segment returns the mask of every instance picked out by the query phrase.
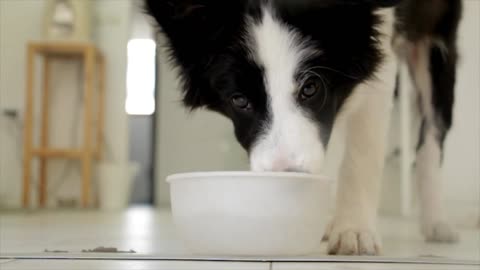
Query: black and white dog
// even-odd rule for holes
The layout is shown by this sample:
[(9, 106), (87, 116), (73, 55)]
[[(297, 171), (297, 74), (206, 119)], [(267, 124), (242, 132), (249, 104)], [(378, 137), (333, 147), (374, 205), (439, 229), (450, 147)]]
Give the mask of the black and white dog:
[(156, 20), (166, 35), (174, 64), (178, 67), (183, 84), (184, 104), (192, 109), (204, 107), (222, 114), (232, 120), (239, 143), (248, 151), (252, 170), (260, 171), (295, 171), (317, 173), (321, 171), (326, 150), (332, 130), (341, 125), (346, 127), (346, 147), (340, 171), (335, 216), (328, 232), (329, 243), (328, 250), (330, 254), (377, 254), (381, 246), (375, 228), (380, 182), (384, 161), (386, 135), (398, 70), (399, 62), (407, 63), (417, 93), (422, 122), (418, 144), (416, 165), (421, 198), (422, 227), (426, 240), (451, 242), (458, 238), (443, 216), (438, 181), (442, 157), (442, 147), (446, 134), (452, 123), (452, 111), (457, 58), (456, 35), (461, 9), (461, 0), (146, 0), (147, 10)]

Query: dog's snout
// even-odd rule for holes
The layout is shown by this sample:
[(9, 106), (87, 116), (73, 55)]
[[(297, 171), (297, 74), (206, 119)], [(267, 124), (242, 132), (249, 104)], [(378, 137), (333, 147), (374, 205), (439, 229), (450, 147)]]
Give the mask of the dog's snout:
[(308, 170), (302, 166), (303, 165), (293, 159), (289, 159), (285, 157), (278, 157), (276, 158), (267, 158), (260, 161), (256, 161), (252, 163), (252, 169), (255, 171), (262, 171), (283, 172), (308, 172)]
[[(276, 159), (275, 159), (271, 162), (266, 162), (265, 166), (267, 170), (272, 171), (282, 171), (289, 167), (290, 166), (289, 164), (290, 162), (285, 158), (281, 157)], [(268, 164), (269, 163), (271, 164)]]

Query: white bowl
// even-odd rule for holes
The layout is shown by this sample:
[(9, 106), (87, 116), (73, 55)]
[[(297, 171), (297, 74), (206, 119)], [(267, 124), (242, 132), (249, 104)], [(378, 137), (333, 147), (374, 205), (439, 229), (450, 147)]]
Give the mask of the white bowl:
[(304, 255), (317, 251), (325, 228), (329, 207), (330, 182), (326, 177), (299, 173), (218, 172), (206, 172), (204, 173), (188, 173), (171, 175), (166, 179), (170, 184), (170, 188), (173, 218), (180, 235), (192, 253), (205, 255), (278, 256)]

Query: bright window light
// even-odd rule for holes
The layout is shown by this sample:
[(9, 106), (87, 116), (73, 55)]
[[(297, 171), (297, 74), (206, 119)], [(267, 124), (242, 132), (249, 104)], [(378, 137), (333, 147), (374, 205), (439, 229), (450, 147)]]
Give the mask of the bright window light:
[(127, 49), (128, 56), (127, 77), (127, 94), (125, 106), (126, 112), (131, 115), (150, 115), (154, 113), (155, 109), (155, 99), (154, 95), (155, 87), (155, 57), (156, 45), (154, 41), (150, 39), (133, 39), (128, 42)]

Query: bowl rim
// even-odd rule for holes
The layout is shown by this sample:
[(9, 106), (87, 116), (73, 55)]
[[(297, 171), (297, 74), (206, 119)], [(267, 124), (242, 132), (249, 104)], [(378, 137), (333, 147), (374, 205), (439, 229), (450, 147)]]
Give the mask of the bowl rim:
[(268, 179), (275, 178), (280, 178), (284, 179), (288, 178), (297, 179), (307, 179), (325, 181), (329, 182), (332, 181), (329, 177), (325, 175), (304, 173), (294, 172), (266, 172), (244, 171), (204, 171), (202, 172), (189, 172), (172, 174), (168, 176), (165, 181), (169, 183), (173, 181), (184, 180), (192, 180), (192, 178), (199, 178), (214, 177), (268, 177)]

